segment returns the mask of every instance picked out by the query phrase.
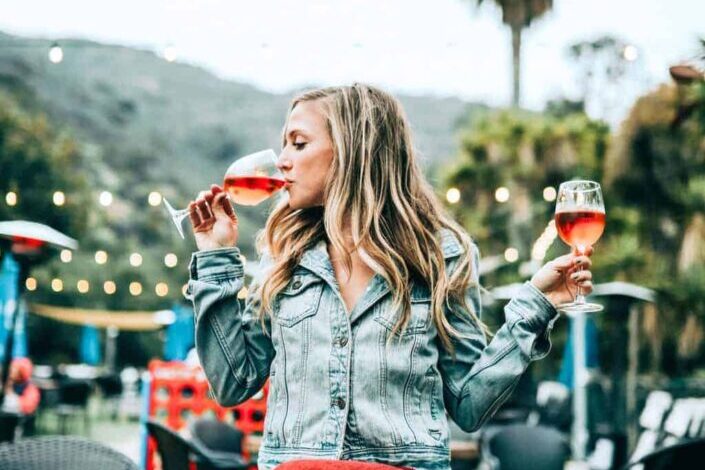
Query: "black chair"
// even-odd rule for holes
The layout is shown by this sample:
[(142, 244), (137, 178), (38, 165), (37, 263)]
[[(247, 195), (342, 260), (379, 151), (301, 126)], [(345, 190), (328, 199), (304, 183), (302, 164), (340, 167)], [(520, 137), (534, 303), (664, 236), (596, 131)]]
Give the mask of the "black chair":
[(61, 382), (59, 386), (59, 401), (55, 406), (53, 410), (58, 416), (59, 424), (59, 431), (62, 435), (67, 433), (67, 423), (68, 419), (82, 415), (85, 434), (90, 434), (90, 419), (88, 411), (88, 403), (92, 389), (91, 383), (86, 381), (69, 379)]
[(13, 413), (0, 411), (0, 442), (13, 442), (15, 438), (16, 432), (20, 419), (20, 415)]
[(233, 426), (224, 423), (216, 419), (202, 418), (194, 421), (190, 427), (190, 431), (193, 441), (207, 449), (217, 451), (236, 454), (242, 454), (242, 449), (243, 433)]
[(198, 470), (246, 470), (249, 465), (240, 455), (205, 450), (200, 444), (188, 441), (170, 429), (155, 421), (149, 420), (146, 424), (149, 435), (155, 439), (158, 453), (161, 457), (163, 470), (189, 470), (189, 462), (192, 456)]
[(622, 468), (625, 470), (639, 465), (643, 465), (643, 470), (657, 470), (676, 469), (683, 470), (703, 468), (703, 458), (705, 455), (705, 438), (701, 438), (688, 441), (671, 446), (662, 448), (648, 454), (636, 461), (630, 463)]
[(545, 470), (563, 470), (564, 466), (570, 455), (570, 449), (566, 437), (556, 429), (542, 426), (530, 426), (523, 424), (514, 424), (499, 430), (483, 443), (483, 459), (493, 468), (498, 468), (502, 470), (514, 470), (534, 468)]
[(58, 470), (138, 470), (137, 465), (124, 455), (100, 443), (76, 436), (47, 436), (35, 438), (21, 439), (13, 443), (0, 444), (0, 467), (4, 470), (43, 470), (47, 469)]
[(118, 418), (120, 401), (123, 393), (123, 384), (119, 374), (111, 373), (96, 377), (95, 382), (101, 393), (102, 399), (105, 401), (110, 412), (110, 416), (114, 421)]

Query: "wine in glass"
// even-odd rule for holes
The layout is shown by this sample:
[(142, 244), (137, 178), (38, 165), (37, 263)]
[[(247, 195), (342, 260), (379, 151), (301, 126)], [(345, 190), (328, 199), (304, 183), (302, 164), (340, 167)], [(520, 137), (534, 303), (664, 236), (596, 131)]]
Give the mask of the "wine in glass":
[[(580, 255), (584, 254), (587, 248), (596, 243), (604, 231), (605, 223), (605, 209), (600, 185), (596, 182), (583, 180), (575, 180), (562, 183), (559, 188), (555, 212), (555, 221), (558, 233), (562, 240), (567, 244), (575, 248)], [(579, 285), (575, 301), (557, 306), (557, 308), (568, 313), (591, 312), (603, 311), (604, 306), (594, 303), (587, 303)]]
[[(269, 149), (244, 156), (234, 161), (225, 172), (223, 187), (229, 195), (232, 202), (242, 205), (253, 206), (262, 202), (284, 187), (286, 182), (276, 166), (277, 156), (273, 150)], [(167, 200), (163, 198), (164, 203), (180, 235), (184, 239), (184, 234), (182, 225), (183, 219), (189, 215), (189, 209), (175, 210)]]

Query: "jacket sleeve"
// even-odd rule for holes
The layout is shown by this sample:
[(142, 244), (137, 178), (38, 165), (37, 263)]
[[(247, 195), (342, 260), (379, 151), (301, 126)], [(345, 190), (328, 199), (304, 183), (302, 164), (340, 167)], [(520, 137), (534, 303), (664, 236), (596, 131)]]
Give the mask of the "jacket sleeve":
[[(236, 297), (244, 284), (244, 270), (239, 249), (235, 247), (193, 253), (190, 265), (190, 279), (187, 293), (193, 302), (195, 317), (195, 340), (197, 352), (207, 378), (218, 402), (224, 406), (232, 406), (243, 402), (260, 390), (266, 381), (274, 354), (271, 338), (268, 334), (269, 320), (263, 326), (257, 315), (259, 301), (254, 294), (257, 281), (251, 284), (244, 309)], [(268, 260), (264, 255), (260, 261), (259, 273), (263, 272)]]
[[(450, 416), (465, 431), (475, 431), (489, 419), (511, 394), (530, 362), (545, 357), (551, 349), (549, 334), (559, 314), (546, 297), (530, 283), (525, 282), (515, 297), (504, 307), (505, 323), (496, 333), (488, 344), (479, 326), (466, 320), (468, 315), (461, 305), (454, 305), (447, 312), (448, 321), (465, 337), (453, 338), (454, 354), (445, 350), (439, 342), (439, 369), (443, 379), (444, 400)], [(479, 250), (473, 245), (472, 259), (473, 281), (466, 293), (466, 302), (481, 319), (481, 309), (479, 279)], [(449, 263), (449, 268), (457, 264), (457, 258)]]

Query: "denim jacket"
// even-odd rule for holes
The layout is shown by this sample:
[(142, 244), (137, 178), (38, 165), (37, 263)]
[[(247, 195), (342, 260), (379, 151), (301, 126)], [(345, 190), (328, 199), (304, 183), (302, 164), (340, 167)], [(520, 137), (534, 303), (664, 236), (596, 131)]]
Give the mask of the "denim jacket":
[[(454, 356), (443, 348), (430, 315), (431, 294), (426, 286), (410, 284), (411, 318), (401, 337), (386, 341), (397, 320), (388, 284), (377, 273), (351, 313), (346, 310), (324, 241), (304, 253), (285, 289), (275, 298), (273, 318), (262, 325), (256, 314), (258, 303), (251, 288), (243, 310), (236, 297), (244, 283), (244, 271), (237, 247), (193, 253), (189, 286), (196, 317), (196, 347), (209, 382), (218, 401), (225, 406), (237, 405), (259, 391), (269, 377), (271, 384), (258, 467), (269, 470), (284, 461), (300, 458), (348, 459), (380, 462), (423, 469), (450, 469), (448, 416), (467, 431), (478, 429), (508, 397), (530, 362), (546, 355), (550, 348), (549, 333), (558, 314), (547, 298), (528, 282), (504, 308), (506, 321), (488, 344), (479, 328), (450, 314), (447, 319), (468, 338), (454, 341)], [(479, 255), (476, 247), (467, 255), (451, 232), (444, 229), (439, 236), (448, 269), (452, 271), (461, 256), (472, 256), (475, 283), (466, 292), (467, 301), (479, 315), (481, 310), (478, 279)], [(260, 261), (260, 273), (265, 273), (271, 261), (264, 255)]]

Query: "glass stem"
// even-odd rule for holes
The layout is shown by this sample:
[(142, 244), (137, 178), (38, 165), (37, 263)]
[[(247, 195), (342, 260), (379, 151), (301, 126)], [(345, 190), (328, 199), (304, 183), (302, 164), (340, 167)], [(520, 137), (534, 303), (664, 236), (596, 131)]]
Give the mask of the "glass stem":
[[(577, 287), (577, 291), (575, 299), (575, 304), (585, 304), (586, 302), (585, 296), (582, 294), (582, 290), (580, 285), (578, 283)], [(576, 247), (579, 256), (583, 255), (585, 251), (585, 247), (581, 246)], [(583, 269), (581, 264), (576, 272), (578, 273), (582, 272)]]

